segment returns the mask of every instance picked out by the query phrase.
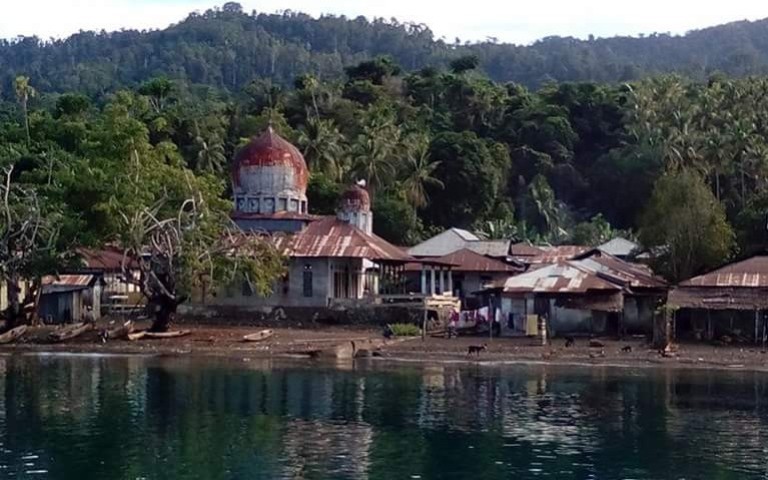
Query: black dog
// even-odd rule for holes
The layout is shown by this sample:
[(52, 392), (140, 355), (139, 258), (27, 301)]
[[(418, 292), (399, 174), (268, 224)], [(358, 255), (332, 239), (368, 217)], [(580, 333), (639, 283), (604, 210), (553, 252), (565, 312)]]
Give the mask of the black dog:
[(621, 351), (625, 353), (631, 353), (632, 351), (632, 347), (629, 345), (622, 347)]
[(478, 345), (472, 345), (468, 347), (468, 350), (467, 355), (475, 354), (479, 357), (480, 352), (486, 350), (487, 350), (487, 344), (483, 344), (485, 345), (476, 346)]
[(575, 340), (573, 337), (567, 336), (569, 337), (565, 337), (566, 342), (565, 343), (565, 347), (568, 348), (569, 348), (575, 345)]

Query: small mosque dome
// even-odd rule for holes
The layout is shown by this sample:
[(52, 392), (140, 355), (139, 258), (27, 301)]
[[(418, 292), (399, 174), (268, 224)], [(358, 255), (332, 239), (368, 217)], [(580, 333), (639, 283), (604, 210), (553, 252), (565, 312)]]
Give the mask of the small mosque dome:
[(348, 211), (369, 212), (371, 209), (371, 202), (369, 193), (363, 186), (365, 182), (360, 182), (360, 183), (350, 186), (341, 196), (339, 208), (343, 211)]

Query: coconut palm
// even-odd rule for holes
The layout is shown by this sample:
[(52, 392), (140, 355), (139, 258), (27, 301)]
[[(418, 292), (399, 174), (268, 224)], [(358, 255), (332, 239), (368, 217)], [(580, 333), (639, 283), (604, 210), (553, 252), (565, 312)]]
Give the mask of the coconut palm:
[(17, 76), (14, 83), (15, 91), (17, 99), (21, 107), (24, 119), (24, 122), (27, 144), (31, 143), (28, 110), (28, 100), (36, 96), (36, 90), (31, 86), (29, 77), (25, 76)]
[(302, 149), (311, 171), (323, 173), (336, 180), (340, 180), (345, 172), (344, 159), (346, 155), (345, 146), (345, 139), (332, 120), (325, 120), (311, 115), (299, 131), (298, 142)]
[(415, 135), (408, 139), (406, 146), (406, 158), (402, 188), (406, 199), (414, 208), (419, 209), (424, 208), (428, 203), (427, 186), (431, 186), (439, 188), (444, 188), (444, 183), (433, 176), (435, 171), (441, 163), (440, 161), (434, 161), (430, 159), (429, 152), (429, 138), (425, 135)]

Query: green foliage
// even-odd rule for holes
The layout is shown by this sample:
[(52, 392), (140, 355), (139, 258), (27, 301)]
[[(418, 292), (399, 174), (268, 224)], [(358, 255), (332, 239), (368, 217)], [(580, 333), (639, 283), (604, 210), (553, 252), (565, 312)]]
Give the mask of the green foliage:
[(413, 337), (421, 335), (421, 329), (416, 325), (412, 324), (396, 323), (396, 324), (389, 325), (394, 335), (400, 337)]
[(657, 182), (647, 208), (641, 220), (640, 240), (644, 246), (657, 254), (656, 269), (674, 281), (683, 280), (724, 263), (732, 253), (734, 245), (734, 233), (726, 219), (724, 209), (714, 196), (699, 174), (688, 170), (666, 173)]
[(482, 139), (472, 132), (459, 133), (447, 132), (438, 135), (434, 138), (430, 147), (430, 158), (440, 162), (433, 174), (442, 181), (443, 187), (428, 186), (426, 191), (432, 201), (426, 211), (432, 223), (446, 227), (468, 227), (478, 220), (489, 217), (505, 184), (510, 162), (506, 149), (502, 146), (491, 141)]

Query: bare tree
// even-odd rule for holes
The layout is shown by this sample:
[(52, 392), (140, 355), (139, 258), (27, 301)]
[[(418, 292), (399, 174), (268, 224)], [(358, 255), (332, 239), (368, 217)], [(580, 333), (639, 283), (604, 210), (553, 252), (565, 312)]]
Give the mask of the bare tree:
[[(56, 242), (58, 237), (54, 213), (44, 212), (39, 198), (35, 190), (13, 182), (13, 167), (4, 169), (2, 185), (0, 185), (0, 281), (6, 282), (8, 307), (4, 314), (6, 321), (5, 328), (10, 329), (22, 323), (30, 322), (35, 318), (41, 290), (43, 275), (52, 271), (57, 260)], [(23, 281), (29, 285), (25, 296), (21, 299)]]
[(126, 233), (123, 238), (124, 257), (123, 268), (127, 275), (128, 262), (138, 265), (140, 273), (139, 287), (147, 301), (147, 306), (153, 318), (152, 331), (167, 331), (170, 324), (175, 320), (178, 306), (188, 300), (193, 290), (200, 287), (203, 281), (213, 284), (227, 284), (239, 279), (249, 282), (254, 290), (263, 294), (270, 293), (273, 279), (282, 273), (283, 267), (282, 257), (269, 239), (261, 235), (245, 234), (226, 218), (209, 209), (201, 195), (183, 201), (175, 216), (163, 216), (162, 212), (168, 212), (168, 199), (163, 199), (150, 208), (140, 210), (131, 215), (121, 213)]

